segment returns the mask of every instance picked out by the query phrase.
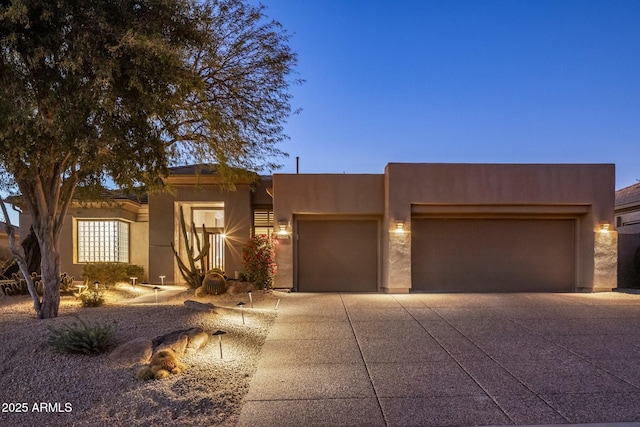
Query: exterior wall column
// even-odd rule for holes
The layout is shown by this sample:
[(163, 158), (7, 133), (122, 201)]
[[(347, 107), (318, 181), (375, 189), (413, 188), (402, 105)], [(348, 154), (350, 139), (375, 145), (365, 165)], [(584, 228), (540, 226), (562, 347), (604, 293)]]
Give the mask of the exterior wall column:
[(387, 226), (383, 233), (385, 238), (383, 239), (387, 250), (383, 252), (383, 277), (382, 290), (387, 293), (408, 293), (411, 288), (411, 240), (410, 223), (404, 220), (404, 227), (401, 232), (397, 230), (395, 221), (387, 221)]
[(617, 287), (617, 261), (618, 233), (615, 231), (596, 231), (594, 234), (594, 273), (593, 292), (606, 291), (610, 291)]

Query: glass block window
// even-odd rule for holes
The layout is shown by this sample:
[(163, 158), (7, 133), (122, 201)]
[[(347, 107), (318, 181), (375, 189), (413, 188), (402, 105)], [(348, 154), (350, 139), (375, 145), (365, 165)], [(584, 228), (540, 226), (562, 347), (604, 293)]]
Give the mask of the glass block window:
[(129, 225), (127, 222), (115, 220), (77, 220), (77, 250), (79, 263), (98, 262), (118, 262), (129, 263)]
[(262, 209), (255, 209), (253, 217), (253, 235), (265, 235), (269, 236), (273, 233), (274, 215), (272, 210)]

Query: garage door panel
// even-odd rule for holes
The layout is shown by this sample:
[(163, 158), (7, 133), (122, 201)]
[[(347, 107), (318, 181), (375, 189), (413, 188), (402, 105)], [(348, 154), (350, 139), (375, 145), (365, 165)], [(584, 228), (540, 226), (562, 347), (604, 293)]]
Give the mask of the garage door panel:
[(568, 292), (573, 289), (574, 273), (574, 220), (514, 219), (413, 219), (412, 224), (412, 273), (413, 289), (438, 292), (469, 292), (542, 291)]
[(297, 224), (297, 242), (298, 290), (310, 292), (328, 292), (339, 291), (362, 292), (377, 292), (378, 274), (378, 220), (344, 220), (300, 220)]

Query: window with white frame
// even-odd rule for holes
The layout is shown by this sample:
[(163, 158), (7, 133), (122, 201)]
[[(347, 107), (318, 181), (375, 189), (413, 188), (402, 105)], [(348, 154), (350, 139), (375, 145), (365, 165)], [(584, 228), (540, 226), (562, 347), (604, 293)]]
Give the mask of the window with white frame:
[(79, 263), (100, 262), (118, 262), (129, 263), (129, 223), (118, 220), (77, 220), (77, 254)]

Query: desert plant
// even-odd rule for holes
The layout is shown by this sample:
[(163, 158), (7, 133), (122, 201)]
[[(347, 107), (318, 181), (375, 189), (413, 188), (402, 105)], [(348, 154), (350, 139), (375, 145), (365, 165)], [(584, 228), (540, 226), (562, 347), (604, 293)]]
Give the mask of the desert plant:
[[(184, 245), (185, 245), (187, 258), (186, 262), (181, 259), (177, 250), (173, 242), (170, 243), (172, 249), (182, 276), (185, 280), (190, 288), (196, 289), (202, 286), (203, 280), (205, 275), (203, 269), (198, 267), (196, 263), (203, 260), (205, 256), (209, 253), (210, 245), (210, 234), (202, 224), (202, 231), (203, 235), (202, 244), (197, 233), (193, 233), (194, 238), (190, 241), (188, 237), (188, 231), (185, 222), (183, 208), (180, 206), (180, 216), (181, 233)], [(192, 230), (196, 230), (196, 226), (192, 222)]]
[(246, 276), (249, 282), (262, 289), (270, 289), (273, 285), (273, 280), (277, 270), (275, 259), (275, 241), (271, 237), (264, 235), (257, 235), (248, 241), (243, 250), (243, 260)]
[(98, 307), (103, 305), (105, 301), (104, 297), (104, 293), (102, 289), (94, 288), (85, 292), (81, 293), (79, 297), (84, 307)]
[(214, 269), (209, 271), (205, 276), (202, 283), (202, 287), (207, 294), (213, 295), (217, 295), (225, 293), (227, 289), (227, 286), (224, 274), (225, 273), (218, 269)]
[(52, 325), (48, 327), (49, 333), (47, 340), (47, 344), (55, 350), (64, 353), (96, 354), (103, 353), (113, 346), (115, 342), (116, 323), (109, 324), (87, 323), (78, 318), (78, 322), (73, 322), (69, 324), (64, 324), (57, 327)]
[(128, 282), (131, 277), (137, 277), (141, 279), (144, 274), (144, 268), (141, 266), (133, 264), (107, 262), (102, 263), (88, 263), (83, 266), (83, 277), (85, 281), (90, 283), (97, 282), (107, 287), (113, 285), (117, 282)]
[[(13, 273), (11, 278), (12, 282), (1, 284), (0, 287), (6, 296), (22, 295), (26, 295), (29, 293), (26, 282), (20, 273)], [(61, 294), (70, 294), (74, 289), (72, 288), (74, 277), (66, 274), (68, 273), (62, 273), (60, 277), (60, 290)], [(43, 287), (41, 279), (41, 276), (34, 272), (31, 275), (37, 294), (42, 295), (43, 291)]]

